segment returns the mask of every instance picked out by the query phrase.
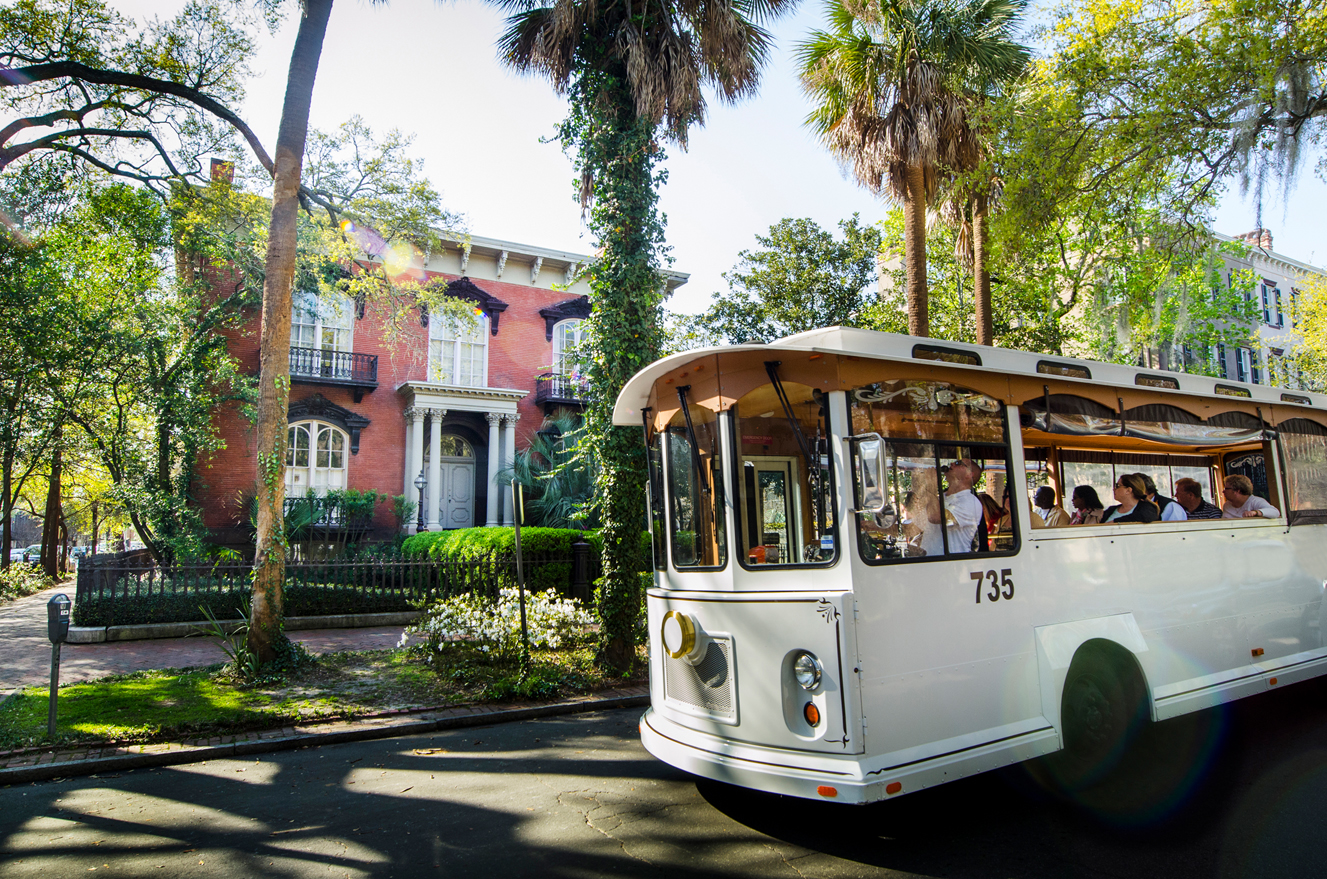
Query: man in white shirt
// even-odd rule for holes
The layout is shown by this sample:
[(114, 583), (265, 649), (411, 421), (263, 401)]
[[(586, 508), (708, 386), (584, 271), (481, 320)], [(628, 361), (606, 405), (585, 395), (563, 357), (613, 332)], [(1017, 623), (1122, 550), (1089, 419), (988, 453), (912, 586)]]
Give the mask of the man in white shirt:
[[(983, 468), (970, 458), (964, 458), (952, 465), (947, 472), (947, 486), (944, 498), (944, 514), (950, 554), (971, 553), (973, 538), (984, 511), (981, 502), (972, 491), (972, 487), (981, 476)], [(941, 522), (939, 502), (928, 505), (928, 517), (930, 525), (921, 536), (921, 546), (927, 556), (943, 556), (944, 552), (940, 527), (933, 527)]]
[(1146, 473), (1138, 473), (1144, 480), (1148, 500), (1156, 504), (1161, 514), (1161, 521), (1187, 521), (1188, 517), (1186, 509), (1174, 499), (1158, 494), (1156, 482)]
[(1262, 498), (1253, 494), (1252, 482), (1248, 477), (1238, 474), (1224, 476), (1222, 492), (1225, 499), (1222, 518), (1279, 518), (1280, 511)]

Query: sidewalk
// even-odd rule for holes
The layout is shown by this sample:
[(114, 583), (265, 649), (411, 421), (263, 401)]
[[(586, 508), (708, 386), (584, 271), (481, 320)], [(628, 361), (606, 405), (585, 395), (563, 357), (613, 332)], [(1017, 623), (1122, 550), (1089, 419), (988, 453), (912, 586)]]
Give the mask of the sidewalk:
[(123, 745), (112, 743), (26, 749), (0, 753), (0, 786), (139, 768), (175, 765), (305, 747), (402, 736), (458, 728), (489, 725), (551, 716), (630, 707), (643, 707), (649, 704), (648, 685), (640, 685), (548, 703), (526, 703), (469, 705), (409, 712), (399, 711), (353, 719), (287, 727), (280, 729), (167, 743)]
[[(279, 729), (155, 744), (92, 743), (63, 747), (40, 747), (0, 753), (0, 786), (101, 772), (170, 765), (311, 746), (390, 737), (588, 711), (648, 706), (648, 686), (640, 685), (547, 703), (488, 704), (387, 712), (345, 720), (296, 725)], [(66, 683), (146, 669), (176, 668), (217, 663), (227, 659), (213, 638), (200, 637), (62, 645), (60, 682)], [(46, 637), (46, 603), (53, 594), (74, 592), (72, 581), (0, 607), (0, 699), (18, 687), (48, 683), (51, 647)], [(404, 626), (371, 628), (310, 630), (288, 633), (314, 653), (390, 648), (399, 642)]]
[[(60, 683), (80, 682), (108, 675), (151, 669), (189, 667), (225, 662), (226, 658), (215, 638), (195, 637), (87, 644), (63, 644), (61, 652)], [(75, 585), (71, 581), (0, 607), (0, 698), (19, 687), (44, 684), (49, 681), (51, 646), (46, 636), (46, 603), (52, 595), (62, 592), (72, 597)], [(368, 628), (309, 630), (289, 632), (287, 636), (316, 654), (352, 650), (384, 649), (396, 646), (404, 630), (403, 625)]]

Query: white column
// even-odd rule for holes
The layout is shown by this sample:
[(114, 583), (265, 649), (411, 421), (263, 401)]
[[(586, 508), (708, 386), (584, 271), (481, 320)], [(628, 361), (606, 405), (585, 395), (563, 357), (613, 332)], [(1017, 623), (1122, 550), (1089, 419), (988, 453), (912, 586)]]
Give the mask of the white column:
[[(507, 468), (512, 466), (514, 462), (515, 442), (515, 425), (519, 417), (518, 413), (503, 415), (503, 467)], [(503, 494), (503, 525), (514, 525), (513, 502), (509, 483), (505, 488)]]
[(430, 531), (440, 530), (439, 519), (439, 511), (441, 507), (441, 422), (446, 410), (440, 409), (431, 409), (431, 429), (429, 443), (430, 457), (427, 477), (428, 481), (427, 500), (428, 508), (426, 515), (427, 526)]
[(498, 483), (497, 475), (499, 471), (501, 454), (499, 431), (500, 414), (491, 412), (484, 415), (489, 425), (488, 438), (488, 462), (487, 469), (488, 487), (486, 501), (486, 525), (491, 526), (499, 525), (501, 487)]
[[(413, 482), (421, 471), (423, 458), (423, 430), (424, 410), (418, 407), (412, 407), (406, 410), (407, 422), (407, 437), (408, 447), (405, 497), (412, 502), (419, 503), (419, 492)], [(407, 533), (414, 534), (417, 530), (417, 514), (407, 526)]]

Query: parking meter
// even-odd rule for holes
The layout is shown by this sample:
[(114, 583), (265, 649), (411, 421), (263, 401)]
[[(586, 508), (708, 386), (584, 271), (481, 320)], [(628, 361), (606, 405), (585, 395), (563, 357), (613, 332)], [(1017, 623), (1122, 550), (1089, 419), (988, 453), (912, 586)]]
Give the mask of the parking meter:
[(67, 595), (60, 593), (50, 597), (47, 605), (48, 615), (48, 638), (52, 644), (52, 653), (49, 698), (48, 725), (48, 735), (53, 741), (56, 733), (56, 720), (60, 654), (61, 644), (67, 640), (70, 621), (71, 602)]
[(65, 594), (60, 593), (51, 597), (47, 604), (48, 618), (48, 640), (53, 644), (63, 643), (67, 640), (70, 618), (71, 601)]

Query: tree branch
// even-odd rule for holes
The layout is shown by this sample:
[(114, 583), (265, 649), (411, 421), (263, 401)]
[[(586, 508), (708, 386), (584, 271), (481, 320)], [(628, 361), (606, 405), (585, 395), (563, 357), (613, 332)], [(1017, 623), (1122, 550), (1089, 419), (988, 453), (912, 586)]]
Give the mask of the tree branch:
[(0, 71), (0, 88), (27, 85), (32, 83), (67, 78), (105, 85), (114, 85), (174, 96), (189, 102), (227, 122), (243, 136), (258, 160), (269, 174), (274, 173), (274, 164), (254, 133), (242, 119), (219, 101), (187, 85), (143, 75), (91, 67), (75, 61), (60, 61)]

